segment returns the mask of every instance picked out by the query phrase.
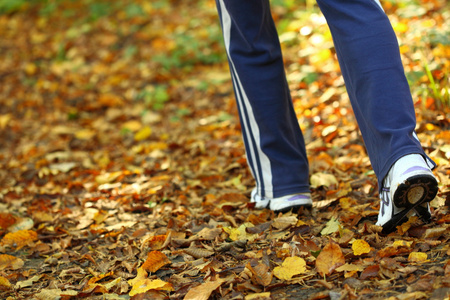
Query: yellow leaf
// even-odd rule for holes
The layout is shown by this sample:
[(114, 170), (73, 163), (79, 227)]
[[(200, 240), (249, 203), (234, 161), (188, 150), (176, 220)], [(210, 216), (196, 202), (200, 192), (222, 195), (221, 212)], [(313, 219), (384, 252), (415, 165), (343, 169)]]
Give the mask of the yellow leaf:
[(14, 270), (20, 269), (24, 264), (24, 262), (22, 259), (6, 254), (1, 254), (0, 257), (0, 270), (7, 269), (5, 268), (10, 268)]
[(152, 131), (150, 127), (148, 125), (140, 130), (135, 134), (134, 139), (137, 141), (141, 141), (147, 139), (152, 133)]
[(127, 122), (122, 125), (122, 128), (128, 130), (132, 132), (136, 132), (142, 128), (142, 123), (136, 120), (132, 120)]
[(0, 276), (0, 286), (9, 287), (11, 287), (11, 284), (8, 279), (2, 276)]
[(322, 229), (321, 234), (323, 235), (327, 235), (338, 231), (340, 227), (340, 225), (339, 221), (334, 218), (331, 218), (327, 223), (325, 228)]
[(306, 263), (304, 259), (299, 257), (293, 256), (295, 257), (287, 257), (283, 262), (281, 266), (279, 266), (275, 267), (273, 271), (275, 276), (280, 279), (283, 280), (290, 280), (293, 276), (307, 272), (306, 271)]
[(264, 292), (260, 293), (256, 293), (250, 294), (245, 296), (245, 300), (269, 300), (273, 299), (270, 292)]
[(129, 280), (128, 282), (132, 287), (131, 291), (129, 292), (129, 296), (135, 296), (133, 295), (144, 293), (150, 290), (158, 290), (173, 291), (173, 287), (170, 283), (163, 281), (159, 279), (152, 280), (147, 278), (147, 272), (142, 268), (138, 268), (137, 272), (137, 276), (133, 279)]
[(218, 279), (220, 280), (213, 281), (209, 281), (204, 283), (189, 290), (187, 294), (185, 295), (184, 300), (208, 300), (212, 292), (218, 288), (224, 281), (225, 280)]
[(16, 250), (20, 249), (32, 242), (36, 240), (37, 240), (37, 233), (31, 230), (22, 230), (15, 232), (6, 234), (3, 238), (1, 242), (1, 245), (12, 247), (16, 248)]
[(411, 240), (410, 242), (402, 240), (397, 240), (391, 245), (394, 247), (406, 247), (410, 248), (412, 244)]
[(412, 252), (409, 254), (408, 261), (411, 262), (423, 262), (427, 261), (427, 254), (422, 252)]
[(153, 251), (148, 253), (148, 256), (146, 260), (141, 267), (146, 271), (155, 272), (165, 265), (171, 263), (171, 262), (167, 256), (163, 253), (159, 251)]
[(227, 227), (223, 227), (224, 231), (229, 234), (229, 238), (234, 241), (242, 240), (247, 239), (248, 241), (252, 241), (256, 239), (258, 236), (257, 234), (250, 234), (246, 232), (246, 228), (249, 227), (253, 227), (255, 226), (251, 223), (245, 223), (243, 224), (237, 228)]
[(355, 240), (352, 245), (353, 254), (357, 256), (360, 255), (369, 253), (371, 251), (371, 247), (370, 246), (366, 241), (359, 239), (357, 240)]
[(92, 130), (87, 129), (84, 129), (80, 130), (75, 133), (75, 137), (78, 139), (83, 140), (89, 140), (93, 138), (95, 136), (96, 132)]

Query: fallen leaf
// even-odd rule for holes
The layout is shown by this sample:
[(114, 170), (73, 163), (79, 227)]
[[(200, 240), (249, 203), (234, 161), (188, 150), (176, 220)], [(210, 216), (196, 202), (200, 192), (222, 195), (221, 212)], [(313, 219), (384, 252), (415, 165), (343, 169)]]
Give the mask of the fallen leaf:
[(250, 270), (253, 275), (252, 278), (253, 279), (259, 284), (263, 286), (267, 286), (271, 283), (273, 275), (268, 266), (262, 263), (260, 263), (254, 267), (252, 267), (250, 263), (247, 263), (246, 268)]
[(284, 230), (292, 226), (294, 226), (297, 224), (298, 220), (296, 216), (280, 216), (273, 221), (272, 226), (277, 229), (280, 230)]
[(352, 246), (353, 254), (356, 256), (369, 253), (371, 251), (371, 247), (370, 246), (366, 241), (360, 239), (353, 241)]
[(0, 286), (1, 286), (9, 288), (12, 286), (8, 279), (2, 276), (0, 276)]
[(42, 274), (38, 275), (36, 275), (31, 278), (27, 279), (29, 280), (20, 281), (15, 284), (15, 288), (18, 289), (24, 288), (27, 287), (33, 286), (33, 284), (41, 279), (44, 275)]
[(380, 269), (379, 265), (373, 265), (369, 266), (361, 273), (360, 278), (361, 280), (365, 280), (369, 278), (375, 277), (379, 277), (378, 276)]
[(283, 262), (281, 266), (278, 266), (274, 268), (273, 273), (276, 277), (282, 280), (290, 280), (293, 276), (307, 272), (306, 271), (306, 263), (304, 259), (296, 256), (292, 257), (287, 257)]
[(345, 263), (345, 258), (343, 254), (339, 245), (330, 239), (330, 241), (323, 249), (318, 256), (316, 260), (316, 267), (317, 271), (321, 274), (321, 276), (329, 275), (337, 268)]
[(271, 293), (269, 292), (265, 292), (261, 293), (256, 293), (250, 294), (245, 296), (245, 300), (272, 300)]
[(37, 240), (37, 234), (35, 231), (29, 230), (22, 230), (15, 232), (6, 234), (3, 238), (1, 242), (1, 245), (7, 246), (15, 248), (18, 250), (22, 248), (32, 242), (36, 240)]
[(141, 267), (145, 270), (153, 273), (160, 269), (163, 265), (170, 264), (171, 262), (167, 256), (163, 253), (159, 251), (151, 251), (153, 252), (149, 252), (146, 260)]
[(137, 276), (133, 279), (129, 280), (128, 283), (133, 287), (129, 293), (130, 298), (131, 297), (138, 294), (144, 293), (150, 290), (156, 290), (173, 291), (173, 287), (170, 283), (157, 279), (152, 280), (147, 278), (147, 272), (142, 268), (138, 268), (137, 272)]
[(224, 280), (219, 279), (215, 281), (208, 281), (204, 283), (189, 290), (187, 294), (185, 295), (184, 300), (208, 300), (213, 291), (217, 289), (219, 287), (224, 283)]
[(338, 220), (334, 219), (336, 218), (331, 218), (327, 223), (325, 228), (322, 229), (321, 233), (322, 235), (326, 235), (334, 233), (338, 231), (339, 231), (341, 225)]
[(6, 254), (0, 254), (0, 270), (6, 269), (10, 269), (8, 268), (15, 270), (19, 269), (24, 266), (24, 262), (22, 259)]
[(408, 257), (408, 261), (411, 262), (418, 262), (418, 263), (427, 261), (428, 257), (426, 253), (420, 252), (411, 252)]

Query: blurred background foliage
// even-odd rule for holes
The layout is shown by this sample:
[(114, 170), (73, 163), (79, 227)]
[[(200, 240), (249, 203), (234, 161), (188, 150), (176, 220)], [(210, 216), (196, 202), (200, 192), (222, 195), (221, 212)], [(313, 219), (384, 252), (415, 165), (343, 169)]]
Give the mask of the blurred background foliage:
[[(47, 54), (36, 56), (37, 50), (30, 49), (31, 59), (25, 69), (32, 73), (42, 65), (42, 56), (56, 63), (71, 62), (64, 67), (64, 72), (83, 69), (87, 63), (100, 55), (106, 61), (134, 61), (143, 76), (151, 77), (145, 87), (139, 86), (132, 97), (159, 108), (169, 97), (167, 92), (171, 85), (178, 83), (177, 79), (204, 66), (227, 63), (221, 33), (213, 0), (186, 1), (154, 0), (150, 1), (136, 0), (131, 1), (75, 0), (0, 0), (0, 14), (7, 17), (20, 15), (34, 18), (36, 27), (31, 34), (33, 47), (40, 43), (46, 47)], [(436, 105), (449, 105), (450, 12), (446, 0), (388, 0), (382, 2), (398, 36), (407, 75), (414, 97)], [(314, 0), (272, 0), (273, 13), (286, 54), (286, 64), (291, 80), (309, 84), (320, 78), (320, 73), (335, 70), (334, 52), (330, 34)], [(202, 81), (195, 86), (199, 89), (204, 89), (212, 82)], [(82, 88), (91, 90), (98, 81), (92, 80)], [(98, 37), (97, 46), (86, 41), (93, 36)], [(24, 79), (25, 84), (33, 84), (33, 78)], [(43, 38), (43, 34), (53, 32), (53, 36)], [(87, 46), (85, 50), (77, 48)]]

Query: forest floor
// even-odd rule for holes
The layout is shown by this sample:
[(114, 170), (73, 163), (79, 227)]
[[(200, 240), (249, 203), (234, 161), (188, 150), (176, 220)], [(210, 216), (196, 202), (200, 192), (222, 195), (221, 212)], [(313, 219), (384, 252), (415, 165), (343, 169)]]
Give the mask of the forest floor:
[(231, 82), (214, 1), (99, 1), (5, 1), (0, 10), (0, 299), (375, 299), (448, 299), (450, 292), (450, 102), (449, 98), (450, 16), (446, 0), (384, 1), (385, 9), (396, 31), (417, 114), (417, 132), (427, 154), (438, 164), (434, 172), (440, 183), (438, 195), (431, 204), (432, 222), (425, 225), (415, 216), (391, 234), (383, 235), (375, 224), (379, 208), (377, 180), (371, 166), (345, 90), (328, 28), (316, 6), (273, 0), (273, 15), (280, 33), (288, 79), (309, 155), (313, 209), (281, 214), (254, 209), (248, 198), (255, 183), (248, 169)]

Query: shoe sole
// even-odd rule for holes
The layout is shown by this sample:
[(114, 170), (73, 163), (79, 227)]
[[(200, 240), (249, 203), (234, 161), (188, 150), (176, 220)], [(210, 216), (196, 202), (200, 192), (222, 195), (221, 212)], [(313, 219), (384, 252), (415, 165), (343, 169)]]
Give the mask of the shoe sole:
[(285, 213), (290, 211), (295, 212), (296, 212), (302, 207), (306, 208), (307, 209), (311, 209), (312, 207), (312, 203), (302, 203), (304, 204), (299, 204), (286, 207), (278, 209), (270, 209), (272, 210), (276, 213)]
[(413, 210), (415, 210), (419, 217), (426, 223), (430, 222), (431, 216), (427, 209), (421, 206), (422, 205), (431, 201), (434, 199), (438, 191), (438, 185), (437, 181), (433, 176), (420, 174), (422, 175), (416, 175), (409, 178), (403, 183), (399, 185), (394, 195), (394, 204), (399, 208), (403, 208), (405, 209), (392, 217), (393, 218), (383, 225), (382, 233), (387, 234), (396, 230), (396, 227), (407, 221), (408, 214)]

